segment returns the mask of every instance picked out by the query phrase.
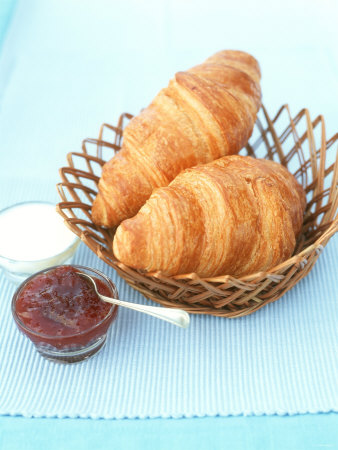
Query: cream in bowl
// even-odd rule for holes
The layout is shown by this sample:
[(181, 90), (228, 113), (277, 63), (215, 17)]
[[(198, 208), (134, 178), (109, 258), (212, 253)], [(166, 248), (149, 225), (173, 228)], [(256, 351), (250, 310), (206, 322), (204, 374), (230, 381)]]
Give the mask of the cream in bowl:
[(0, 211), (0, 264), (8, 279), (18, 284), (31, 275), (48, 267), (61, 264), (70, 264), (80, 240), (77, 236), (68, 229), (55, 209), (55, 204), (35, 201), (16, 204)]

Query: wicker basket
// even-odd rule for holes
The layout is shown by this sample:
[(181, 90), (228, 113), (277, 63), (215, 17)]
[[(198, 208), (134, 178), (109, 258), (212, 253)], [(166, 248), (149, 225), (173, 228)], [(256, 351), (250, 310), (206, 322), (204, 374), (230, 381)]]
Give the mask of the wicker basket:
[(132, 116), (126, 113), (121, 116), (116, 127), (106, 124), (102, 124), (98, 139), (85, 139), (82, 144), (82, 151), (68, 154), (68, 165), (60, 170), (62, 181), (57, 187), (62, 200), (56, 207), (71, 230), (79, 236), (85, 244), (133, 287), (149, 298), (168, 307), (180, 307), (191, 313), (206, 314), (227, 317), (239, 317), (249, 314), (278, 299), (309, 273), (328, 240), (338, 229), (337, 207), (338, 203), (338, 161), (334, 151), (327, 152), (338, 139), (338, 134), (326, 141), (324, 119), (320, 115), (312, 122), (308, 110), (303, 109), (292, 119), (288, 106), (281, 107), (275, 117), (271, 120), (264, 107), (260, 111), (253, 134), (247, 146), (240, 153), (245, 155), (276, 160), (286, 166), (305, 188), (307, 195), (307, 204), (302, 232), (292, 257), (269, 271), (256, 273), (237, 279), (228, 275), (206, 278), (201, 278), (195, 274), (191, 274), (168, 277), (159, 273), (145, 274), (126, 266), (115, 259), (111, 249), (113, 232), (96, 226), (91, 222), (91, 204), (97, 193), (97, 185), (104, 162), (108, 160), (120, 149), (124, 125)]

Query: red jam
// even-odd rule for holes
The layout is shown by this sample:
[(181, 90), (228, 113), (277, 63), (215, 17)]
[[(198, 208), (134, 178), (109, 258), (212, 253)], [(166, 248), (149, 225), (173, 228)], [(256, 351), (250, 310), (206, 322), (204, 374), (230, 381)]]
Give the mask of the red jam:
[[(59, 348), (75, 345), (77, 346), (86, 345), (93, 339), (106, 332), (116, 313), (108, 315), (115, 308), (110, 304), (100, 300), (90, 283), (79, 275), (77, 269), (71, 266), (60, 266), (43, 273), (38, 274), (25, 284), (19, 293), (15, 305), (15, 311), (21, 323), (26, 327), (22, 329), (34, 342), (44, 342)], [(108, 285), (98, 278), (94, 276), (99, 293), (108, 297), (113, 295)], [(106, 321), (104, 319), (109, 316)]]

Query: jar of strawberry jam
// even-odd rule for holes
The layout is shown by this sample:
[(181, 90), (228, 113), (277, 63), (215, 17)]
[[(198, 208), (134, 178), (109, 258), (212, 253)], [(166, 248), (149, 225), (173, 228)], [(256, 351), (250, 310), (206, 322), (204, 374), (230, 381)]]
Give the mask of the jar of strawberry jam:
[(108, 277), (96, 270), (81, 266), (75, 266), (63, 265), (50, 268), (37, 273), (23, 282), (14, 294), (12, 302), (12, 313), (18, 327), (32, 342), (39, 353), (47, 359), (62, 363), (70, 363), (79, 362), (92, 356), (100, 350), (105, 343), (108, 329), (117, 316), (117, 306), (101, 301), (89, 281), (80, 276), (79, 272), (86, 273), (94, 278), (100, 294), (110, 297), (118, 298), (118, 293), (116, 287)]

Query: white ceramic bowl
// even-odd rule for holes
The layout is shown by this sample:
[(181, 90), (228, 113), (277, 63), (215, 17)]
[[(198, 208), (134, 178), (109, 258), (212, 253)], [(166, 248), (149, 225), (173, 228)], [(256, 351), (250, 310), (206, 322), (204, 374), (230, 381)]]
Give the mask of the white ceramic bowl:
[(35, 201), (15, 204), (0, 211), (0, 264), (7, 278), (16, 284), (20, 283), (28, 277), (37, 272), (52, 266), (71, 263), (75, 252), (80, 242), (79, 238), (67, 228), (62, 219), (55, 210), (55, 205), (51, 203)]

